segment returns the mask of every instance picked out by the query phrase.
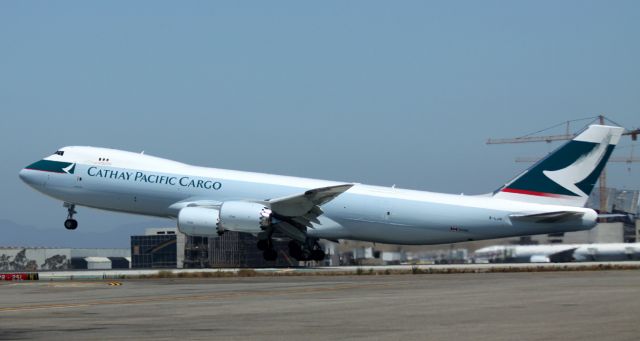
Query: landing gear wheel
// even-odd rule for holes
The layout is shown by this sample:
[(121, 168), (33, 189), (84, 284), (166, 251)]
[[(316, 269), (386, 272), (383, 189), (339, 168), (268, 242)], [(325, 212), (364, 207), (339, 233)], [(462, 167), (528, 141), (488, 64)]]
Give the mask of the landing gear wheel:
[(301, 260), (302, 258), (302, 250), (301, 246), (298, 242), (291, 240), (288, 245), (289, 251), (290, 256), (291, 256), (297, 260)]
[(275, 261), (277, 258), (277, 252), (273, 249), (267, 249), (263, 251), (263, 256), (266, 261)]
[(65, 228), (69, 230), (74, 230), (77, 228), (78, 224), (78, 222), (74, 219), (66, 219), (64, 223)]
[(325, 252), (323, 250), (319, 249), (316, 249), (311, 252), (311, 256), (310, 258), (315, 261), (320, 261), (324, 260), (325, 256)]
[(67, 218), (64, 223), (65, 228), (69, 230), (74, 230), (78, 227), (78, 222), (72, 217), (77, 213), (75, 210), (75, 204), (73, 204), (65, 202), (63, 205), (63, 207), (67, 208), (68, 213)]
[(263, 240), (258, 240), (257, 244), (257, 248), (262, 251), (269, 249), (269, 243), (268, 239), (261, 239)]
[(301, 261), (307, 261), (311, 260), (311, 251), (310, 251), (306, 248), (301, 250), (300, 256), (298, 260)]

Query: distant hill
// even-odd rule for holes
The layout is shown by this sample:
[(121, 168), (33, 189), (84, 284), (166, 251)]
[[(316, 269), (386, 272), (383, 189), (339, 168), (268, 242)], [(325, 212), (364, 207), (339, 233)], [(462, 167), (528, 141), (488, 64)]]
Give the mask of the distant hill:
[(74, 231), (67, 230), (62, 227), (45, 229), (28, 225), (22, 225), (6, 219), (0, 219), (0, 247), (61, 247), (84, 248), (130, 248), (130, 236), (144, 234), (145, 228), (154, 227), (162, 227), (171, 225), (171, 221), (158, 221), (151, 220), (148, 222), (115, 226), (110, 231), (95, 231), (83, 230), (81, 227)]

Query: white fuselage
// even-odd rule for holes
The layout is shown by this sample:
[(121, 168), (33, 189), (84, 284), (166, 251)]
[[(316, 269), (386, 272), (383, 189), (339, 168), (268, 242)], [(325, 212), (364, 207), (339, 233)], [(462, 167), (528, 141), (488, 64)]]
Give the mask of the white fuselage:
[[(234, 200), (264, 200), (295, 195), (310, 189), (343, 184), (338, 182), (200, 167), (151, 156), (111, 149), (88, 147), (66, 147), (61, 150), (63, 155), (54, 154), (40, 161), (43, 166), (23, 169), (20, 173), (21, 179), (37, 190), (52, 197), (73, 204), (107, 210), (162, 217), (176, 218), (180, 209), (193, 202), (217, 204)], [(324, 212), (319, 223), (307, 231), (308, 236), (330, 239), (348, 239), (399, 244), (435, 244), (523, 235), (572, 231), (588, 229), (594, 227), (597, 214), (593, 210), (579, 207), (541, 204), (495, 198), (490, 195), (478, 196), (453, 195), (358, 184), (321, 207)], [(569, 223), (539, 223), (512, 221), (509, 215), (525, 215), (560, 211), (581, 213), (582, 217)], [(59, 164), (62, 170), (55, 168)]]
[[(638, 259), (640, 256), (640, 243), (594, 243), (592, 244), (559, 244), (525, 245), (495, 245), (479, 249), (474, 252), (473, 257), (476, 261), (482, 261), (489, 262), (494, 261), (505, 262), (558, 262), (571, 260), (578, 261), (616, 261)], [(554, 261), (554, 256), (557, 256)]]

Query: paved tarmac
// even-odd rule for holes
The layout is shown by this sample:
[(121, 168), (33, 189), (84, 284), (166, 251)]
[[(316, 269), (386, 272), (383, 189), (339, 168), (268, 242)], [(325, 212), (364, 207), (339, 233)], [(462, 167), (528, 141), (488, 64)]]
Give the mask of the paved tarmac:
[(117, 281), (123, 285), (109, 285), (111, 281), (11, 282), (0, 283), (0, 339), (47, 339), (84, 340), (125, 339), (324, 340), (336, 339), (391, 340), (638, 340), (640, 336), (640, 270), (616, 271), (402, 275), (278, 277), (136, 280)]

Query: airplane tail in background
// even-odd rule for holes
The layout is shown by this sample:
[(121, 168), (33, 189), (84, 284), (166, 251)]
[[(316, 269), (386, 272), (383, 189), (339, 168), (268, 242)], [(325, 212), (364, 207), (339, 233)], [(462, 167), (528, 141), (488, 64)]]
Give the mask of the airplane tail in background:
[(622, 134), (624, 129), (620, 127), (597, 125), (591, 125), (573, 139), (557, 149), (509, 182), (494, 192), (493, 197), (500, 199), (574, 206), (584, 206), (592, 190)]

